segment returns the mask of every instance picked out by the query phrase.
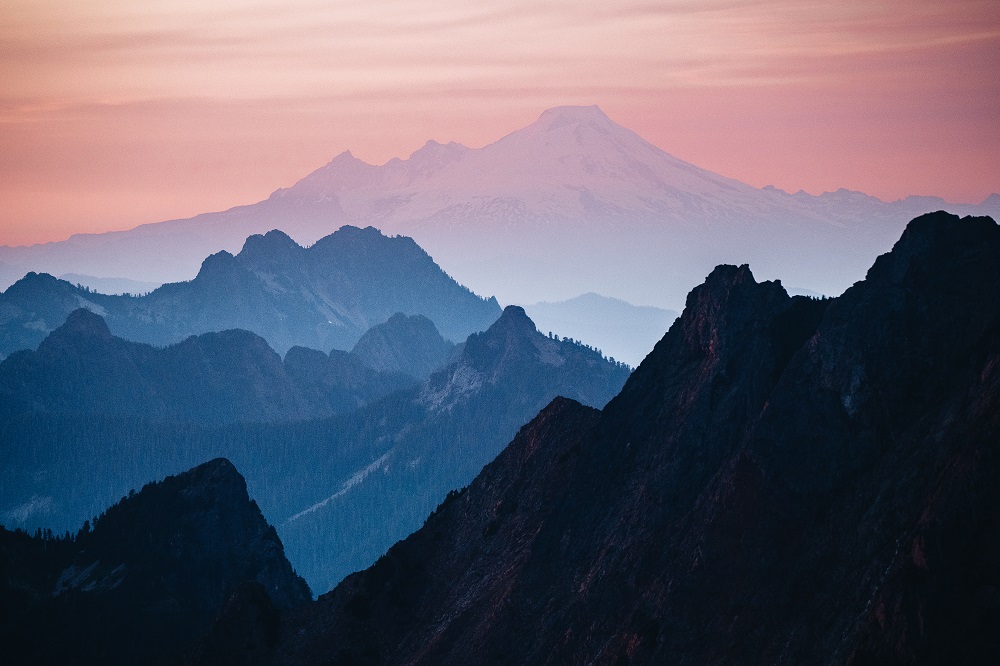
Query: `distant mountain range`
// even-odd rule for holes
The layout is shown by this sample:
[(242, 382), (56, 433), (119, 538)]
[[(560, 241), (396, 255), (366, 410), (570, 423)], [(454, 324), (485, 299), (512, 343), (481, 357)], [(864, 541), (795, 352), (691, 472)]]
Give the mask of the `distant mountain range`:
[[(369, 369), (352, 353), (292, 348), (283, 361), (256, 336), (241, 330), (202, 335), (161, 350), (112, 337), (99, 316), (79, 310), (33, 352), (17, 352), (0, 365), (0, 448), (6, 457), (0, 469), (0, 522), (10, 527), (72, 529), (132, 488), (214, 457), (227, 457), (245, 473), (253, 495), (285, 541), (290, 560), (315, 589), (324, 592), (349, 573), (369, 565), (393, 543), (413, 531), (450, 490), (466, 485), (534, 414), (558, 394), (601, 407), (625, 384), (630, 370), (581, 344), (550, 338), (538, 332), (520, 307), (509, 306), (487, 331), (473, 335), (452, 352), (423, 317), (395, 317), (376, 329), (375, 359), (400, 359), (410, 352), (423, 369), (433, 354), (420, 351), (419, 339), (456, 357), (447, 367), (378, 400), (371, 393), (386, 390), (395, 376)], [(351, 399), (368, 404), (324, 419), (301, 420)]]
[(581, 340), (596, 347), (609, 356), (633, 366), (638, 366), (678, 315), (675, 311), (647, 306), (636, 306), (621, 300), (588, 293), (565, 301), (557, 302), (542, 302), (525, 306), (525, 310), (541, 331), (550, 331), (560, 336)]
[(603, 412), (560, 398), (544, 409), (466, 489), (451, 494), (416, 533), (396, 545), (375, 564), (285, 620), (277, 646), (254, 653), (262, 663), (301, 664), (577, 663), (690, 664), (989, 664), (999, 649), (996, 563), (1000, 545), (1000, 302), (985, 285), (1000, 285), (1000, 228), (990, 219), (933, 214), (913, 220), (891, 252), (876, 261), (865, 279), (834, 300), (789, 297), (778, 282), (757, 282), (747, 266), (719, 266), (689, 295), (684, 312)]
[(355, 355), (335, 350), (329, 354), (296, 346), (283, 359), (258, 336), (242, 329), (203, 334), (162, 349), (113, 337), (102, 317), (82, 308), (71, 313), (64, 324), (47, 336), (36, 351), (17, 352), (0, 363), (0, 414), (6, 418), (25, 413), (76, 415), (125, 416), (150, 420), (215, 424), (316, 419), (352, 410), (394, 392), (418, 384), (417, 378), (398, 372), (373, 370)]
[(70, 273), (57, 275), (59, 279), (98, 293), (120, 295), (124, 294), (137, 295), (145, 295), (162, 285), (158, 282), (145, 282), (113, 277), (99, 277)]
[[(354, 422), (370, 423), (375, 420), (366, 415), (387, 412), (409, 415), (403, 420), (397, 416), (366, 431), (367, 440), (376, 443), (367, 460), (277, 526), (297, 568), (317, 591), (329, 589), (347, 574), (369, 565), (398, 539), (416, 529), (449, 491), (466, 485), (495, 456), (525, 422), (555, 396), (563, 395), (596, 407), (604, 406), (620, 389), (630, 374), (626, 366), (605, 361), (597, 352), (579, 344), (553, 339), (539, 333), (521, 308), (509, 305), (500, 319), (486, 332), (469, 337), (457, 361), (414, 390), (394, 396), (355, 414)], [(316, 549), (317, 542), (328, 546)]]
[(0, 295), (0, 357), (20, 349), (33, 349), (75, 309), (88, 308), (104, 317), (113, 334), (135, 341), (159, 345), (175, 344), (192, 335), (240, 328), (260, 335), (281, 355), (296, 345), (324, 351), (351, 349), (366, 331), (397, 313), (427, 316), (445, 337), (457, 342), (478, 331), (485, 330), (502, 312), (495, 299), (482, 299), (450, 278), (431, 258), (408, 237), (386, 237), (373, 228), (344, 227), (304, 249), (279, 230), (247, 238), (238, 256), (222, 251), (205, 259), (197, 276), (189, 282), (167, 284), (143, 296), (120, 296), (99, 294), (43, 274), (28, 274)]
[[(933, 197), (910, 197), (890, 204), (861, 193), (842, 190), (818, 196), (750, 186), (679, 160), (612, 121), (598, 107), (561, 107), (545, 111), (536, 122), (480, 149), (431, 141), (405, 160), (395, 159), (376, 167), (344, 153), (287, 189), (279, 189), (265, 201), (192, 218), (142, 226), (130, 231), (74, 236), (66, 241), (27, 247), (0, 248), (0, 265), (11, 283), (29, 271), (109, 276), (151, 282), (191, 280), (204, 257), (222, 250), (237, 252), (246, 237), (279, 228), (302, 244), (312, 244), (344, 224), (378, 227), (385, 233), (411, 236), (462, 283), (482, 293), (495, 293), (505, 304), (563, 300), (587, 291), (678, 310), (688, 290), (703, 279), (718, 262), (751, 263), (759, 274), (825, 294), (837, 294), (856, 281), (879, 253), (887, 251), (912, 216), (939, 209), (964, 214), (1000, 214), (1000, 195), (993, 195), (979, 205), (954, 205)], [(435, 320), (446, 337), (452, 338), (445, 325)]]

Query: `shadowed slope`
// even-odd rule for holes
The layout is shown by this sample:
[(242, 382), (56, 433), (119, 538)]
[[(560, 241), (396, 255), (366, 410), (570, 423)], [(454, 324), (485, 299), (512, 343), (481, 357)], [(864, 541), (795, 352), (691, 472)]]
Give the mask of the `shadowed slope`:
[(689, 297), (683, 314), (601, 415), (558, 401), (525, 428), (495, 463), (369, 570), (356, 575), (289, 620), (275, 661), (287, 663), (850, 663), (989, 663), (996, 650), (996, 613), (988, 592), (998, 583), (990, 564), (997, 551), (994, 516), (1000, 515), (995, 479), (1000, 472), (1000, 305), (987, 285), (1000, 284), (1000, 230), (992, 220), (935, 214), (913, 220), (891, 253), (878, 259), (866, 279), (832, 302), (788, 297), (777, 283), (757, 283), (746, 267), (719, 266)]

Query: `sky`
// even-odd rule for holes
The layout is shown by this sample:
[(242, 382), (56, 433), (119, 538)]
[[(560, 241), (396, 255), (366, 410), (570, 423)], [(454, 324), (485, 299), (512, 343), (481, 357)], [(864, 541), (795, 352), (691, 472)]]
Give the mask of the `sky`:
[(750, 184), (819, 193), (844, 187), (892, 200), (912, 194), (941, 196), (952, 202), (977, 203), (1000, 187), (1000, 3), (995, 0), (761, 0), (562, 0), (472, 2), (455, 0), (226, 0), (218, 1), (0, 0), (0, 244), (17, 245), (64, 239), (73, 233), (108, 231), (256, 202), (291, 184), (345, 149), (373, 164), (408, 155), (432, 138), (480, 147), (532, 122), (547, 108), (565, 104), (599, 105), (610, 117), (676, 157)]

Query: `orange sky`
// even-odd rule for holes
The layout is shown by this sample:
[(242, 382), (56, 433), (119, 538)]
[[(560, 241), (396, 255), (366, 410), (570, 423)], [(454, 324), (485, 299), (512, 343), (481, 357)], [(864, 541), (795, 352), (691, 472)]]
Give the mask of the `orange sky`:
[(75, 232), (117, 229), (255, 202), (347, 150), (375, 164), (410, 153), (431, 138), (479, 147), (533, 121), (543, 109), (562, 104), (597, 104), (616, 120), (674, 155), (748, 183), (816, 193), (845, 186), (891, 200), (910, 194), (939, 195), (951, 201), (978, 202), (1000, 187), (1000, 3), (995, 0), (874, 0), (819, 3), (811, 0), (540, 1), (370, 0), (366, 2), (309, 0), (196, 2), (157, 0), (130, 3), (99, 0), (0, 0), (0, 198), (0, 243), (19, 244), (61, 239)]

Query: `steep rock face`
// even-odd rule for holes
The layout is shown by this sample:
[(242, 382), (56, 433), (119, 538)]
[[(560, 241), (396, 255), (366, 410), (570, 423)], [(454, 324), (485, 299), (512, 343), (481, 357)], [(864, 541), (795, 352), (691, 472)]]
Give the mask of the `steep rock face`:
[(30, 274), (0, 295), (0, 355), (34, 347), (74, 310), (83, 306), (105, 317), (112, 332), (127, 339), (159, 345), (175, 343), (201, 333), (233, 329), (249, 330), (264, 338), (281, 355), (294, 346), (322, 349), (350, 349), (368, 329), (398, 312), (429, 317), (445, 337), (456, 341), (487, 328), (501, 314), (495, 299), (482, 299), (450, 278), (411, 238), (384, 236), (373, 228), (344, 227), (307, 248), (300, 247), (280, 230), (249, 237), (237, 256), (223, 250), (206, 258), (194, 280), (164, 285), (143, 297), (99, 295), (45, 275)]
[(746, 267), (720, 267), (689, 297), (684, 313), (603, 413), (594, 417), (558, 401), (522, 431), (498, 461), (369, 570), (356, 575), (289, 620), (274, 659), (286, 663), (783, 663), (988, 663), (996, 648), (995, 560), (1000, 499), (995, 480), (1000, 472), (1000, 303), (985, 285), (1000, 285), (1000, 230), (992, 220), (936, 214), (914, 219), (891, 253), (878, 259), (866, 279), (832, 302), (788, 297), (777, 283), (757, 283)]
[(407, 316), (398, 312), (382, 324), (373, 327), (366, 332), (350, 352), (366, 365), (379, 371), (403, 373), (425, 381), (433, 372), (443, 368), (447, 363), (455, 346), (442, 338), (431, 320), (421, 315)]
[[(41, 589), (4, 628), (6, 650), (24, 660), (45, 662), (128, 663), (174, 660), (208, 629), (225, 601), (244, 583), (258, 584), (273, 607), (289, 611), (311, 599), (307, 585), (295, 574), (284, 555), (281, 542), (249, 498), (243, 478), (227, 460), (218, 459), (146, 487), (118, 503), (78, 534), (74, 542), (36, 542), (27, 548), (44, 551), (59, 547), (62, 556), (41, 580), (33, 582)], [(4, 595), (25, 582), (8, 580)], [(4, 534), (7, 542), (18, 535)]]
[(195, 336), (163, 349), (114, 337), (101, 316), (82, 308), (71, 313), (64, 325), (49, 335), (35, 351), (20, 351), (0, 363), (0, 412), (8, 415), (26, 413), (133, 416), (147, 419), (218, 424), (239, 421), (278, 421), (325, 417), (357, 407), (417, 382), (411, 378), (374, 371), (340, 351), (329, 355), (296, 347), (282, 360), (259, 335), (238, 329)]
[[(488, 647), (478, 643), (484, 628), (483, 615), (491, 621), (509, 610), (517, 577), (546, 558), (548, 553), (538, 545), (534, 508), (558, 503), (563, 484), (569, 480), (581, 459), (577, 454), (581, 440), (598, 419), (598, 411), (558, 397), (518, 434), (510, 446), (488, 465), (468, 489), (451, 493), (416, 534), (395, 545), (367, 571), (349, 577), (331, 593), (294, 618), (295, 635), (286, 632), (280, 654), (270, 654), (280, 662), (293, 663), (301, 659), (317, 663), (373, 663), (430, 659), (436, 643), (463, 643), (479, 664), (508, 658), (510, 646)], [(455, 576), (445, 584), (427, 584), (439, 572), (428, 568), (428, 563)], [(525, 473), (532, 468), (544, 468), (549, 473), (544, 477)], [(448, 614), (422, 614), (421, 609), (449, 609)], [(531, 636), (531, 632), (505, 641), (510, 644)], [(438, 558), (431, 564), (423, 556), (432, 551)]]

